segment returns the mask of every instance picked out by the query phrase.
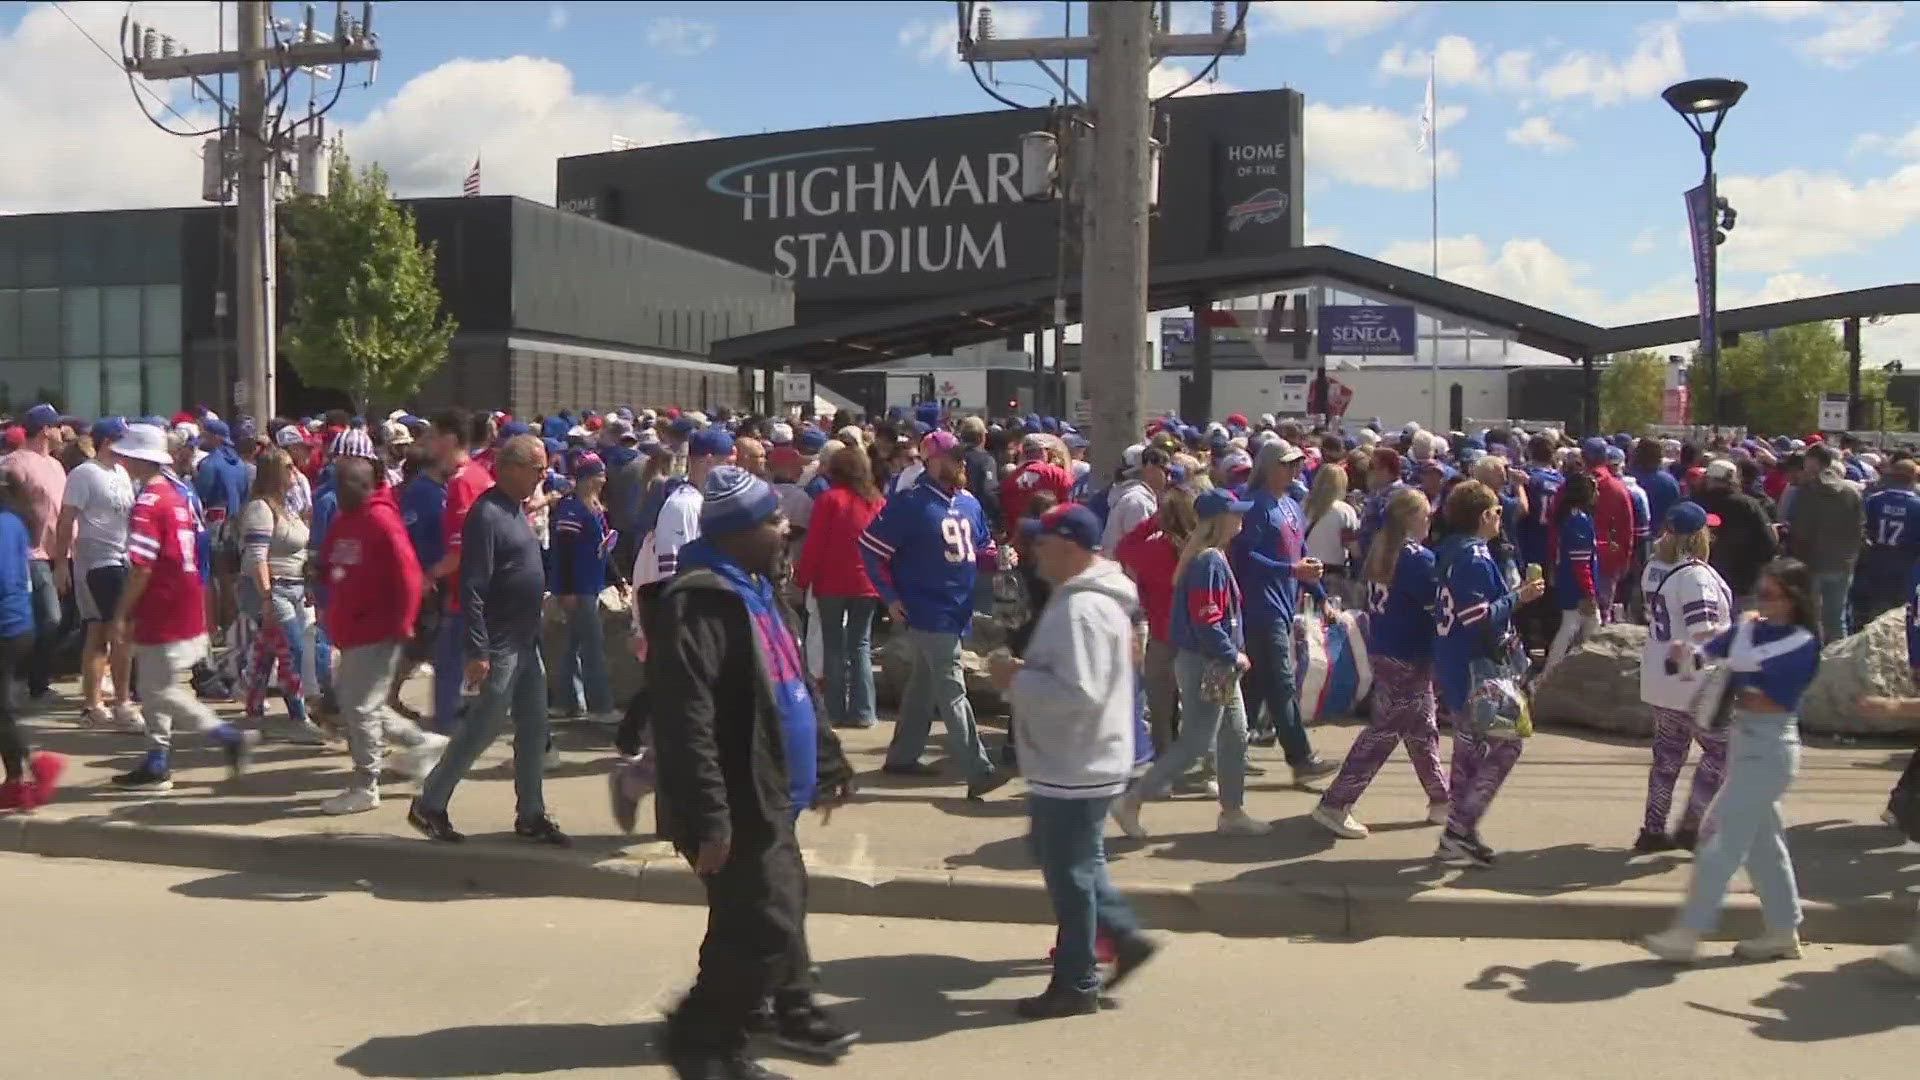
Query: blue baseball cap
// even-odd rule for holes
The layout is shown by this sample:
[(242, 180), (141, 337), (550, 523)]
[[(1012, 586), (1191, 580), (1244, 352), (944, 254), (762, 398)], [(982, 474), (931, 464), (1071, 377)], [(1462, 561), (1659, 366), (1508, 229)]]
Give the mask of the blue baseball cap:
[(825, 433), (816, 429), (809, 428), (799, 433), (796, 439), (797, 448), (804, 454), (818, 454), (824, 447), (828, 440)]
[(1706, 512), (1699, 504), (1689, 501), (1675, 503), (1667, 514), (1666, 523), (1668, 530), (1677, 535), (1690, 535), (1704, 528), (1721, 526), (1720, 516)]
[(693, 432), (688, 441), (688, 452), (690, 456), (704, 456), (725, 457), (734, 453), (735, 448), (732, 436), (723, 429), (715, 428), (708, 428)]
[(59, 412), (51, 404), (41, 403), (29, 409), (23, 418), (23, 424), (28, 435), (36, 434), (45, 428), (58, 425), (61, 418)]
[(1244, 514), (1254, 505), (1249, 501), (1235, 499), (1230, 491), (1219, 488), (1212, 488), (1197, 496), (1194, 501), (1194, 508), (1198, 518), (1204, 520), (1220, 514)]
[(1587, 462), (1596, 464), (1604, 461), (1609, 445), (1606, 440), (1597, 436), (1587, 438), (1582, 442), (1581, 449), (1583, 457)]
[(695, 431), (697, 427), (696, 423), (689, 417), (682, 416), (671, 421), (668, 429), (672, 434), (683, 436), (689, 435)]
[(204, 422), (202, 426), (202, 434), (225, 438), (229, 438), (231, 433), (229, 428), (225, 421), (214, 418)]
[(1090, 551), (1099, 549), (1102, 530), (1099, 520), (1089, 508), (1077, 503), (1065, 503), (1054, 507), (1037, 519), (1030, 518), (1021, 521), (1021, 530), (1028, 536), (1053, 535), (1072, 541)]

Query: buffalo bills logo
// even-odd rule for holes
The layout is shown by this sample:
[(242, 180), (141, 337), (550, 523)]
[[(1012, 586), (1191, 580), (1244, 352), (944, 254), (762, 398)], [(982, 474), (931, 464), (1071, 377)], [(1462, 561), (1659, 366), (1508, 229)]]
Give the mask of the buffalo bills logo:
[(1226, 214), (1229, 231), (1238, 231), (1249, 222), (1264, 225), (1277, 221), (1287, 211), (1288, 201), (1286, 194), (1277, 188), (1265, 188), (1247, 199), (1228, 208)]

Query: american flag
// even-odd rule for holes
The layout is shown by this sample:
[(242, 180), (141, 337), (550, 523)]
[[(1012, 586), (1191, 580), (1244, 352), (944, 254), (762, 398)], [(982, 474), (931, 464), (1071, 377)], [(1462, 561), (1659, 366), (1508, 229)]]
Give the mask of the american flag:
[(481, 172), (480, 157), (476, 156), (475, 162), (463, 181), (462, 194), (468, 197), (479, 196), (481, 192)]

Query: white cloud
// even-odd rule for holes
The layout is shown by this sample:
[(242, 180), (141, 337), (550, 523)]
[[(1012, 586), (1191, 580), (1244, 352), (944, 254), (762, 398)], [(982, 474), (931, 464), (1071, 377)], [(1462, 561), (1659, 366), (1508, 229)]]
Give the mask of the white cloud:
[(1876, 133), (1862, 134), (1855, 139), (1852, 147), (1853, 153), (1882, 152), (1899, 157), (1920, 158), (1920, 122), (1901, 136), (1889, 136)]
[(1684, 77), (1685, 59), (1675, 23), (1658, 23), (1644, 30), (1631, 53), (1620, 59), (1583, 50), (1565, 51), (1540, 67), (1533, 52), (1515, 49), (1493, 54), (1484, 51), (1470, 39), (1459, 35), (1442, 36), (1430, 52), (1395, 45), (1384, 52), (1375, 69), (1387, 77), (1425, 79), (1431, 70), (1439, 83), (1499, 90), (1525, 95), (1539, 94), (1553, 100), (1581, 99), (1598, 107), (1654, 97), (1664, 87)]
[(1566, 150), (1573, 146), (1573, 140), (1555, 129), (1550, 119), (1544, 116), (1531, 116), (1506, 132), (1506, 140), (1514, 145), (1537, 148), (1550, 153)]
[(652, 20), (647, 31), (647, 41), (650, 46), (675, 55), (688, 56), (697, 55), (711, 48), (717, 40), (717, 31), (712, 25), (679, 17), (663, 17)]
[(560, 156), (605, 151), (616, 134), (642, 145), (680, 141), (706, 136), (690, 118), (671, 109), (669, 99), (641, 85), (612, 96), (578, 91), (568, 67), (549, 59), (517, 56), (498, 60), (454, 60), (413, 78), (360, 122), (346, 126), (347, 147), (357, 162), (377, 161), (386, 169), (398, 194), (408, 196), (455, 195), (477, 152), (481, 156), (484, 194), (517, 194), (551, 204), (554, 193), (554, 160)]
[(1382, 56), (1376, 68), (1383, 74), (1396, 77), (1424, 79), (1431, 73), (1441, 84), (1486, 84), (1490, 72), (1483, 64), (1479, 49), (1471, 39), (1458, 35), (1447, 35), (1440, 38), (1431, 52), (1407, 49), (1398, 45), (1390, 47)]
[(1650, 228), (1643, 230), (1635, 236), (1629, 247), (1630, 253), (1636, 256), (1643, 256), (1651, 254), (1660, 248), (1663, 230)]
[(1677, 9), (1683, 22), (1710, 22), (1745, 16), (1755, 16), (1782, 22), (1795, 20), (1816, 14), (1829, 5), (1825, 0), (1708, 0), (1708, 2), (1682, 2)]
[(1189, 97), (1204, 94), (1237, 92), (1239, 88), (1219, 79), (1217, 68), (1212, 78), (1199, 80), (1190, 86), (1185, 86), (1201, 68), (1174, 61), (1164, 61), (1151, 69), (1149, 73), (1149, 95), (1156, 98), (1169, 94), (1182, 87), (1180, 95)]
[(1899, 4), (1852, 3), (1832, 5), (1827, 28), (1817, 35), (1801, 43), (1799, 47), (1808, 57), (1827, 66), (1839, 68), (1850, 67), (1864, 57), (1884, 51), (1889, 46), (1892, 33), (1904, 14)]
[[(1308, 177), (1324, 177), (1362, 185), (1405, 191), (1417, 191), (1428, 186), (1432, 167), (1426, 152), (1418, 149), (1419, 129), (1418, 114), (1399, 114), (1372, 105), (1332, 106), (1310, 101), (1306, 106), (1304, 119)], [(1441, 176), (1453, 176), (1459, 169), (1459, 156), (1442, 141), (1437, 158), (1437, 169)], [(1442, 132), (1464, 118), (1467, 110), (1459, 106), (1442, 106), (1436, 122)]]
[(1330, 48), (1336, 49), (1347, 42), (1374, 33), (1408, 16), (1417, 5), (1403, 0), (1269, 0), (1252, 8), (1256, 29), (1265, 28), (1285, 33), (1324, 33)]
[(1888, 176), (1856, 181), (1831, 173), (1815, 173), (1796, 168), (1761, 177), (1722, 176), (1719, 191), (1738, 212), (1737, 227), (1721, 250), (1722, 261), (1732, 268), (1775, 272), (1789, 269), (1801, 260), (1853, 253), (1900, 234), (1920, 219), (1920, 162), (1902, 168)]
[[(917, 20), (902, 27), (897, 36), (898, 44), (925, 64), (940, 64), (954, 68), (963, 66), (957, 50), (958, 34), (957, 21), (951, 17)], [(1041, 13), (1033, 9), (994, 3), (993, 8), (993, 33), (996, 38), (1015, 38), (1033, 35), (1041, 26)]]
[(548, 13), (547, 24), (549, 30), (556, 32), (563, 30), (570, 24), (570, 10), (563, 4), (555, 3), (550, 8)]

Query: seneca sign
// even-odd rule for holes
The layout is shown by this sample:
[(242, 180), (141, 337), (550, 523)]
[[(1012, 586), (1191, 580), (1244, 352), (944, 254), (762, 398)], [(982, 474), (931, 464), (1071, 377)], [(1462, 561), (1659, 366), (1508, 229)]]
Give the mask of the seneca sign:
[(1416, 346), (1414, 309), (1410, 306), (1392, 305), (1359, 306), (1355, 305), (1322, 305), (1318, 310), (1318, 330), (1319, 350), (1322, 355), (1414, 355)]

